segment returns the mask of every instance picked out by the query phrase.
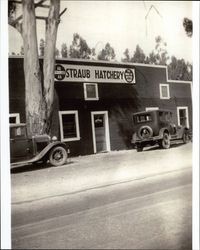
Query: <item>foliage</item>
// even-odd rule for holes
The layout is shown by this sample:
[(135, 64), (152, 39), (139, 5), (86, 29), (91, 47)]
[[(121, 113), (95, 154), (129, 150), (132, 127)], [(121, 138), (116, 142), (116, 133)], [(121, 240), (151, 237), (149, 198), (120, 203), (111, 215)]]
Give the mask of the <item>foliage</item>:
[(121, 59), (123, 63), (124, 62), (130, 62), (130, 53), (128, 48), (124, 51), (123, 55), (124, 53), (124, 58)]
[(21, 48), (20, 55), (24, 55), (24, 47), (22, 45)]
[(192, 20), (188, 19), (189, 18), (184, 18), (183, 21), (183, 26), (188, 37), (192, 37), (193, 31), (193, 24)]
[(92, 48), (91, 51), (90, 59), (92, 60), (96, 60), (96, 56), (97, 56), (95, 49), (96, 48)]
[(89, 59), (91, 54), (91, 50), (88, 45), (86, 41), (77, 33), (76, 32), (73, 36), (72, 46), (71, 44), (70, 48), (69, 55), (71, 58), (76, 58)]
[(143, 51), (138, 44), (136, 47), (136, 49), (132, 58), (131, 57), (131, 62), (140, 63), (145, 63), (146, 59), (145, 61), (146, 57)]
[(109, 61), (114, 60), (116, 55), (115, 54), (114, 48), (112, 47), (111, 47), (110, 43), (106, 43), (105, 48), (101, 50), (97, 58), (99, 59), (97, 60), (102, 60)]
[(57, 59), (60, 55), (60, 52), (58, 48), (56, 48), (55, 51), (55, 56)]
[(17, 8), (16, 3), (15, 4), (12, 0), (8, 0), (8, 18), (10, 18), (12, 20), (13, 19)]
[(165, 42), (164, 41), (161, 36), (157, 36), (155, 39), (156, 45), (155, 44), (155, 49), (150, 53), (146, 61), (146, 62), (150, 64), (161, 65), (167, 65), (169, 58), (167, 50), (167, 43)]
[(66, 43), (63, 43), (61, 46), (61, 57), (63, 58), (67, 58), (68, 56), (68, 51)]
[(169, 79), (177, 80), (181, 80), (192, 81), (192, 65), (189, 63), (188, 62), (186, 63), (184, 59), (177, 59), (174, 55), (173, 57), (172, 55), (170, 64), (168, 66), (168, 75)]

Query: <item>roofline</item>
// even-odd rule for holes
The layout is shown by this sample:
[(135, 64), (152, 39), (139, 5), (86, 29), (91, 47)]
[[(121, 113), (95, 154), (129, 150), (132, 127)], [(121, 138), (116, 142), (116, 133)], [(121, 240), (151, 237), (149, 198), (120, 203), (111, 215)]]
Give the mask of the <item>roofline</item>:
[[(65, 61), (82, 62), (87, 62), (96, 64), (100, 63), (107, 64), (124, 65), (133, 66), (137, 66), (150, 67), (161, 68), (165, 68), (168, 66), (164, 65), (157, 65), (151, 64), (135, 63), (129, 62), (129, 63), (114, 61), (97, 60), (85, 59), (69, 58), (55, 58), (56, 61)], [(24, 56), (20, 55), (9, 55), (9, 58), (24, 58)], [(39, 59), (43, 59), (43, 57), (39, 57)]]
[[(157, 68), (161, 68), (166, 69), (166, 82), (169, 83), (177, 83), (192, 84), (192, 81), (178, 80), (174, 80), (168, 79), (168, 66), (166, 65), (156, 65), (152, 64), (134, 63), (128, 63), (112, 61), (96, 60), (77, 59), (75, 59), (77, 58), (55, 58), (56, 61), (64, 61), (81, 62), (86, 62), (97, 64), (105, 64), (109, 65), (111, 64), (118, 65), (137, 66), (144, 67)], [(20, 55), (9, 55), (9, 58), (24, 58), (24, 56)], [(43, 57), (39, 57), (39, 59), (43, 59)]]

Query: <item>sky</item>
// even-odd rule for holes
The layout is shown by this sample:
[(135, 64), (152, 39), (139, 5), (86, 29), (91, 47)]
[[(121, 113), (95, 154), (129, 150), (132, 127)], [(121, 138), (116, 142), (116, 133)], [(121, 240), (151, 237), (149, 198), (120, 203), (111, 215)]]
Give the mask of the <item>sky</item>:
[[(167, 51), (170, 56), (174, 55), (178, 58), (183, 58), (187, 61), (192, 62), (192, 38), (187, 37), (182, 24), (184, 17), (192, 19), (192, 1), (69, 1), (61, 0), (61, 12), (65, 7), (68, 10), (62, 15), (58, 30), (57, 43), (56, 47), (60, 50), (62, 43), (66, 43), (69, 49), (74, 33), (80, 34), (87, 42), (90, 48), (95, 48), (97, 52), (103, 48), (108, 41), (115, 50), (116, 59), (120, 61), (126, 48), (128, 48), (132, 56), (138, 43), (147, 56), (155, 47), (155, 37), (160, 35), (167, 44)], [(22, 43), (21, 37), (15, 29), (9, 27), (9, 52), (14, 52), (19, 53)], [(37, 21), (38, 40), (45, 37), (44, 32), (44, 21)], [(43, 10), (37, 9), (38, 13), (47, 15)], [(148, 10), (153, 6), (150, 11)]]

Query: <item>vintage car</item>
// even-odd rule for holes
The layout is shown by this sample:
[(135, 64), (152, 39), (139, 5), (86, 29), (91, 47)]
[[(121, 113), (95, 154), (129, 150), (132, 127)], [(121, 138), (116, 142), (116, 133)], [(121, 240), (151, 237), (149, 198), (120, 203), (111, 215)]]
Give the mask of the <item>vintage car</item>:
[(19, 123), (21, 124), (10, 124), (10, 149), (11, 167), (20, 165), (24, 165), (34, 163), (45, 162), (49, 161), (52, 166), (58, 166), (62, 165), (66, 162), (68, 155), (69, 150), (65, 144), (57, 140), (55, 136), (51, 138), (47, 134), (42, 135), (32, 136), (30, 139), (27, 134), (26, 124)]
[(145, 146), (151, 146), (157, 144), (162, 148), (166, 149), (170, 148), (171, 141), (176, 140), (180, 140), (184, 143), (187, 143), (189, 140), (189, 129), (184, 126), (176, 126), (172, 119), (172, 112), (168, 110), (156, 110), (152, 111), (148, 111), (135, 113), (133, 115), (133, 120), (135, 132), (133, 134), (131, 142), (138, 152), (142, 151)]

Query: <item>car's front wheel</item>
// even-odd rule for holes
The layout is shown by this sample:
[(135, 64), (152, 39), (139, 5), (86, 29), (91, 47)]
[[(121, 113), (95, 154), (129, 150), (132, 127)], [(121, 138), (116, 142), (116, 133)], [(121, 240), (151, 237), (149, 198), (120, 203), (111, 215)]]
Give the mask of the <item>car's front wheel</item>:
[(50, 164), (52, 164), (54, 166), (60, 166), (64, 164), (66, 162), (67, 158), (67, 153), (64, 147), (60, 146), (56, 146), (58, 147), (54, 147), (50, 152), (49, 156), (49, 160)]
[(160, 143), (160, 145), (163, 149), (167, 149), (170, 148), (170, 138), (169, 134), (165, 132), (163, 135), (163, 137)]
[(186, 130), (183, 134), (182, 140), (183, 138), (183, 143), (185, 144), (189, 142), (189, 134)]

